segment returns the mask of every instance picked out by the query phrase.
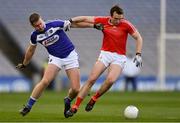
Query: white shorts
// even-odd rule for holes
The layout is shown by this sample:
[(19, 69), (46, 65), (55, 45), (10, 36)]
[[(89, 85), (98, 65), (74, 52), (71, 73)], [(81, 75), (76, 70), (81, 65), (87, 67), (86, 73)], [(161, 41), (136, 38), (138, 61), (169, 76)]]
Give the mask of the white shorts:
[(101, 51), (101, 52), (98, 59), (100, 61), (107, 67), (111, 64), (117, 64), (118, 65), (123, 69), (125, 65), (127, 58), (125, 55), (121, 55), (119, 54), (106, 51)]
[(61, 69), (64, 68), (66, 70), (72, 68), (78, 68), (79, 66), (78, 55), (74, 49), (72, 52), (71, 50), (71, 53), (65, 58), (60, 58), (50, 55), (49, 56), (49, 60), (48, 64), (53, 64), (57, 66)]

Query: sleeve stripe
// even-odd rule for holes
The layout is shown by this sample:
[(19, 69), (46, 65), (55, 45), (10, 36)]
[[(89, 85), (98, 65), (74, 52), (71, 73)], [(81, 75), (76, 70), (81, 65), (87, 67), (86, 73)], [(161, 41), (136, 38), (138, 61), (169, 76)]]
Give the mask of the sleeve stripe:
[(130, 21), (124, 20), (122, 21), (127, 24), (131, 27), (134, 32), (138, 31), (137, 30), (134, 26), (134, 25), (129, 22)]

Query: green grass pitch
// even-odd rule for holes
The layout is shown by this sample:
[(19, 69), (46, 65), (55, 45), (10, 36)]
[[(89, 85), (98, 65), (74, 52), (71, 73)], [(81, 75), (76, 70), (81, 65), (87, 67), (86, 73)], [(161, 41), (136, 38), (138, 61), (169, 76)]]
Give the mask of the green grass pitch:
[[(99, 99), (94, 108), (91, 112), (85, 112), (84, 108), (90, 97), (86, 97), (81, 106), (79, 110), (73, 117), (69, 118), (64, 118), (63, 113), (63, 99), (67, 91), (56, 92), (52, 92), (46, 91), (36, 103), (31, 111), (28, 115), (24, 117), (20, 116), (19, 111), (23, 104), (25, 104), (30, 94), (31, 93), (0, 93), (0, 122), (132, 122), (130, 121), (136, 122), (140, 122), (138, 121), (145, 122), (180, 122), (180, 92), (108, 92)], [(140, 111), (139, 117), (135, 120), (131, 120), (125, 119), (123, 115), (123, 111), (127, 105), (134, 105), (138, 107)]]

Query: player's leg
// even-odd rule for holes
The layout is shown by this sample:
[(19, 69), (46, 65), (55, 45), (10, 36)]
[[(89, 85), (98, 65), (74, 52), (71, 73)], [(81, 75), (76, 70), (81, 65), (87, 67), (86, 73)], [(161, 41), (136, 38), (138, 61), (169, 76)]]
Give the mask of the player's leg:
[(87, 95), (93, 85), (99, 76), (103, 73), (106, 68), (106, 67), (101, 61), (97, 61), (94, 66), (88, 79), (86, 82), (82, 87), (79, 92), (77, 97), (75, 103), (69, 111), (67, 112), (69, 116), (71, 116), (75, 113), (76, 113), (80, 105), (83, 100)]
[(68, 96), (64, 98), (64, 102), (65, 106), (64, 111), (64, 115), (67, 119), (68, 115), (66, 115), (66, 113), (71, 107), (71, 102), (77, 95), (79, 91), (80, 87), (80, 72), (79, 68), (75, 67), (77, 68), (73, 68), (66, 70), (67, 75), (70, 81), (70, 86), (71, 84), (68, 94)]
[(33, 90), (31, 97), (36, 98), (34, 99), (38, 99), (41, 95), (44, 90), (56, 76), (60, 69), (55, 65), (53, 64), (48, 64), (47, 68), (46, 69), (42, 79), (41, 80), (35, 87)]
[(70, 87), (68, 95), (68, 97), (72, 99), (73, 100), (77, 95), (79, 91), (80, 87), (80, 72), (79, 68), (74, 68), (66, 70), (67, 75), (70, 81), (71, 86)]
[(109, 67), (108, 75), (107, 75), (106, 79), (103, 84), (102, 84), (100, 88), (95, 94), (95, 95), (92, 96), (90, 100), (86, 106), (85, 110), (87, 111), (91, 111), (95, 103), (98, 99), (100, 97), (106, 92), (108, 91), (113, 84), (118, 78), (122, 71), (122, 69), (119, 65), (115, 64), (111, 64)]
[(39, 83), (37, 84), (33, 90), (31, 95), (27, 103), (23, 108), (23, 109), (20, 110), (20, 115), (21, 113), (23, 117), (24, 116), (29, 112), (36, 101), (41, 95), (44, 90), (55, 77), (59, 71), (60, 70), (57, 66), (52, 64), (48, 64), (48, 65), (44, 73), (43, 77)]
[(71, 105), (71, 101), (76, 97), (79, 91), (80, 87), (80, 72), (79, 68), (78, 55), (74, 49), (68, 56), (69, 57), (64, 58), (63, 61), (63, 65), (66, 71), (66, 73), (70, 81), (70, 88), (68, 94), (64, 99), (64, 115), (67, 119), (68, 115), (66, 115), (66, 112), (70, 109)]

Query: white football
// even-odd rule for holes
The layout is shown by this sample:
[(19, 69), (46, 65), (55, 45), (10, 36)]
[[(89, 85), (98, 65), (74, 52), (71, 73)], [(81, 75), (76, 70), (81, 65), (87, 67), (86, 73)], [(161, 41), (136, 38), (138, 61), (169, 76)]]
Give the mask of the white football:
[(124, 111), (124, 116), (129, 119), (136, 119), (138, 116), (139, 111), (137, 107), (132, 105), (130, 105), (126, 107)]

